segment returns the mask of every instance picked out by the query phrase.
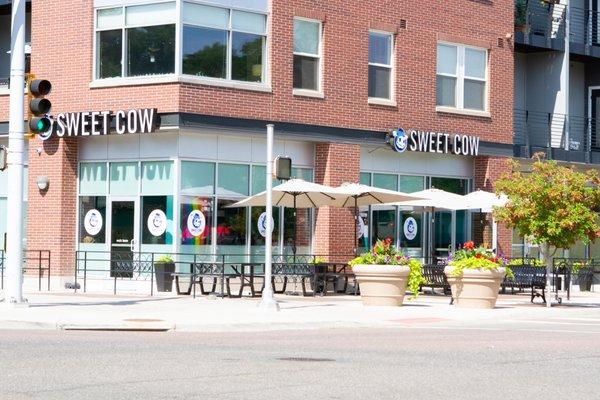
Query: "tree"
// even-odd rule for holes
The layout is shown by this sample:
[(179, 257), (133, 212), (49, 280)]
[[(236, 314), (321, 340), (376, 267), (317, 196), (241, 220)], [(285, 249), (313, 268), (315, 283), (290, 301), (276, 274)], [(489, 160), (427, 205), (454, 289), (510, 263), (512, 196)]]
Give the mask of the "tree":
[[(598, 222), (598, 209), (600, 205), (600, 179), (595, 171), (578, 172), (572, 167), (561, 166), (554, 161), (545, 161), (536, 153), (531, 172), (524, 174), (518, 161), (511, 160), (512, 172), (505, 174), (495, 185), (496, 192), (506, 194), (509, 200), (506, 206), (494, 209), (494, 217), (511, 228), (517, 229), (521, 236), (531, 238), (533, 242), (540, 245), (542, 256), (546, 263), (547, 273), (547, 288), (551, 288), (551, 278), (553, 258), (558, 249), (568, 249), (580, 240), (587, 244), (600, 236), (600, 226)], [(550, 297), (546, 306), (551, 307)]]

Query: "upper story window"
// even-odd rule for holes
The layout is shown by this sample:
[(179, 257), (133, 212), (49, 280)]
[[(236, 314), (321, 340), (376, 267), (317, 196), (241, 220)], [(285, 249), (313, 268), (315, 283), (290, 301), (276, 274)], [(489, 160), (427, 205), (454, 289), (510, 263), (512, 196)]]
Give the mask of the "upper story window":
[(369, 71), (368, 92), (369, 98), (375, 98), (391, 100), (392, 96), (393, 46), (393, 35), (389, 33), (373, 32), (369, 32)]
[(438, 106), (485, 111), (487, 107), (487, 50), (468, 46), (440, 43), (437, 47), (437, 84), (436, 97)]
[(175, 72), (175, 28), (176, 16), (174, 2), (103, 9), (97, 10), (96, 27), (96, 79), (116, 77), (166, 74)]
[[(182, 2), (181, 19), (177, 15), (176, 2), (171, 1), (160, 3), (98, 9), (96, 19), (96, 79), (180, 73), (193, 76), (235, 81), (265, 83), (265, 74), (267, 15), (263, 14), (186, 2)], [(179, 54), (181, 63), (175, 62)]]
[(294, 57), (293, 84), (294, 89), (301, 89), (315, 91), (320, 91), (321, 87), (320, 77), (321, 75), (321, 41), (322, 23), (318, 21), (299, 18), (294, 18), (294, 49), (293, 53)]
[(182, 70), (183, 74), (214, 78), (253, 82), (265, 82), (266, 15), (189, 3), (183, 3), (183, 55)]

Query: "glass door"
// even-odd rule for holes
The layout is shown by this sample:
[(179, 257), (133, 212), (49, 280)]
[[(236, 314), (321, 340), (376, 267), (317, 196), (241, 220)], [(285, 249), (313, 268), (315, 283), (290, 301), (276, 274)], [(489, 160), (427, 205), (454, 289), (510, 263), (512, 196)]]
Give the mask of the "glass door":
[(111, 267), (111, 277), (133, 277), (134, 263), (139, 244), (138, 235), (138, 231), (136, 222), (139, 218), (139, 210), (137, 198), (119, 198), (110, 200), (110, 237)]

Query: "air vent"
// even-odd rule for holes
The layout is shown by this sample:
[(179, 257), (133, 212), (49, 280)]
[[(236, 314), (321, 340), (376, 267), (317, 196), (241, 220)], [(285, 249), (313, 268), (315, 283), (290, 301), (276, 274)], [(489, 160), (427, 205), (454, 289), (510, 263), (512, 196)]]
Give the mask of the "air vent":
[(499, 48), (503, 48), (504, 46), (504, 39), (502, 38), (498, 38), (497, 41), (497, 45)]
[(404, 19), (400, 19), (399, 28), (402, 29), (406, 29), (407, 27), (407, 21)]

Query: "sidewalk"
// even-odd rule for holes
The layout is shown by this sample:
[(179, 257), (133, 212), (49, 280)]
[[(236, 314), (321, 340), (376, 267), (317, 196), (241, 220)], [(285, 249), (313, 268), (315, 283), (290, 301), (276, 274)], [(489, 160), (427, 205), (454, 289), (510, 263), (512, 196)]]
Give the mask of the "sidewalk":
[(102, 294), (40, 293), (26, 293), (30, 306), (24, 309), (0, 304), (0, 329), (53, 329), (128, 330), (207, 332), (284, 330), (293, 329), (316, 329), (350, 327), (464, 327), (496, 324), (500, 321), (529, 321), (534, 318), (542, 321), (546, 318), (565, 319), (587, 318), (593, 321), (600, 321), (600, 296), (596, 294), (579, 294), (570, 301), (549, 310), (538, 301), (532, 306), (527, 295), (500, 296), (496, 310), (459, 309), (448, 304), (449, 297), (424, 295), (413, 301), (406, 300), (404, 306), (396, 308), (374, 307), (363, 307), (358, 296), (304, 297), (279, 295), (275, 297), (280, 301), (281, 312), (258, 310), (259, 298), (231, 299), (227, 298), (159, 296), (115, 296)]

